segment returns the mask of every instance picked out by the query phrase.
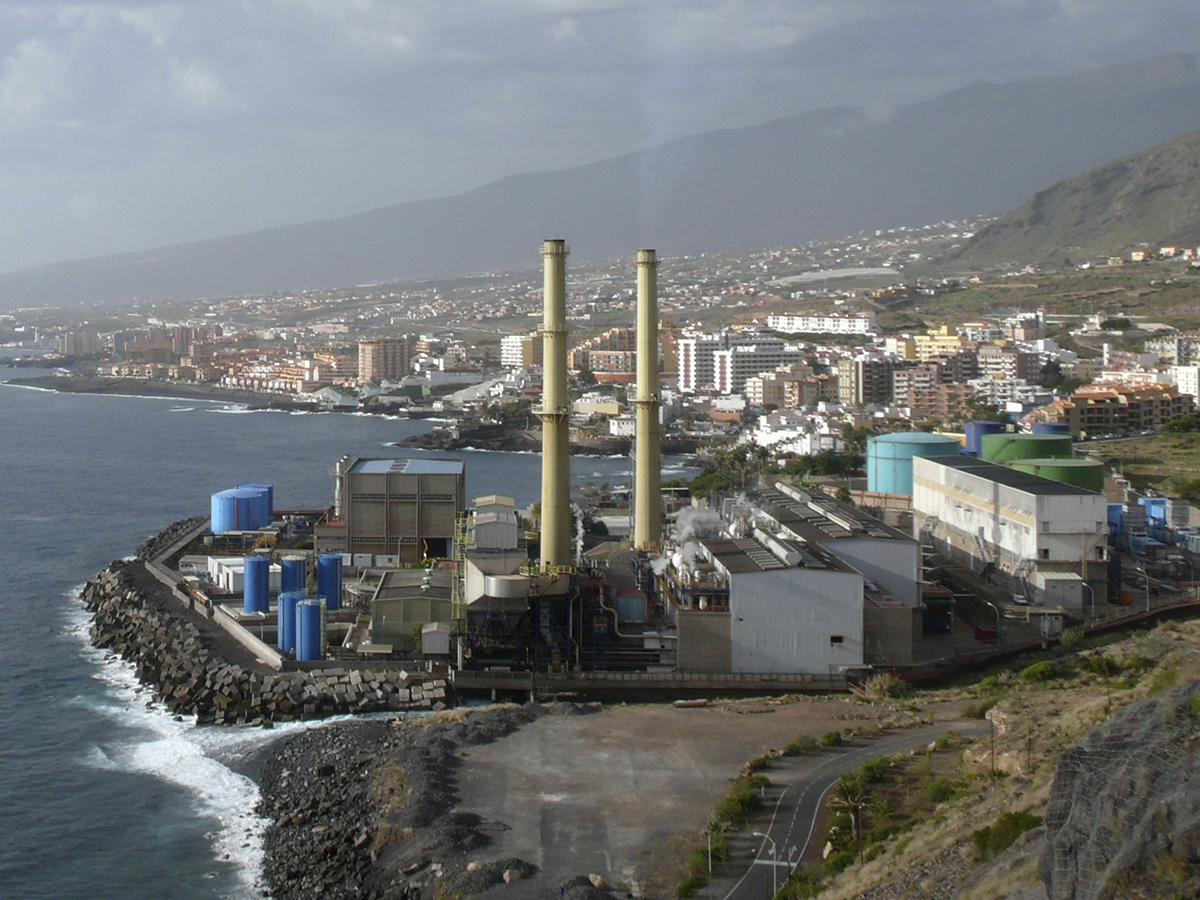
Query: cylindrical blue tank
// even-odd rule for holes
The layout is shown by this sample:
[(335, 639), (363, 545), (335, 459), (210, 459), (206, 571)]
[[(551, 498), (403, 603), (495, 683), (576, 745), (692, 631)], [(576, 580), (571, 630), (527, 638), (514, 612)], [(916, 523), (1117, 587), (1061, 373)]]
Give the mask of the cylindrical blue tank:
[(976, 421), (965, 423), (964, 428), (966, 454), (978, 457), (981, 445), (983, 435), (1003, 432), (1006, 426), (1002, 423), (997, 421)]
[(261, 517), (261, 523), (257, 527), (261, 528), (270, 525), (273, 520), (274, 509), (273, 504), (273, 485), (264, 483), (249, 483), (235, 486), (240, 490), (258, 491), (262, 496), (260, 502), (256, 507)]
[(868, 471), (868, 491), (890, 494), (912, 495), (912, 458), (920, 457), (958, 456), (963, 445), (954, 437), (922, 432), (906, 432), (874, 436), (868, 439), (867, 467)]
[(342, 593), (342, 554), (322, 554), (317, 556), (317, 593), (326, 599), (327, 610), (340, 610)]
[(284, 652), (296, 652), (297, 616), (297, 607), (299, 602), (305, 599), (304, 593), (300, 591), (280, 593), (278, 600), (277, 629), (277, 643), (278, 649)]
[(1037, 422), (1032, 425), (1032, 434), (1070, 435), (1070, 425), (1066, 423)]
[(281, 579), (280, 588), (281, 592), (300, 591), (305, 591), (307, 586), (307, 561), (304, 556), (294, 555), (284, 556), (281, 562)]
[(270, 560), (267, 556), (253, 555), (244, 558), (244, 576), (243, 580), (244, 594), (244, 613), (267, 613), (269, 608)]
[(254, 530), (263, 526), (256, 524), (252, 510), (252, 504), (259, 501), (260, 493), (256, 491), (228, 490), (215, 493), (211, 496), (211, 529), (214, 535), (235, 531)]
[(325, 641), (325, 605), (320, 599), (301, 600), (296, 606), (296, 659), (304, 661), (318, 661), (324, 659)]

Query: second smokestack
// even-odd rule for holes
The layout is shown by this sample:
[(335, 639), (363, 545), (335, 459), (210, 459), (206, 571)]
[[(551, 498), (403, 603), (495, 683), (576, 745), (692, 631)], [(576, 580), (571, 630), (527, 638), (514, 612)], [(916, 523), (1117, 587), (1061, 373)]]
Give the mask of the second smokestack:
[(657, 262), (655, 250), (639, 250), (637, 257), (637, 291), (636, 395), (633, 401), (636, 412), (634, 538), (634, 549), (657, 552), (661, 547), (661, 469), (660, 398), (658, 380), (658, 318), (656, 276)]
[(567, 345), (565, 261), (569, 252), (564, 240), (545, 240), (542, 247), (544, 264), (543, 387), (542, 407), (536, 412), (542, 423), (541, 568), (571, 566), (569, 494), (570, 490), (568, 421), (570, 405), (567, 382)]

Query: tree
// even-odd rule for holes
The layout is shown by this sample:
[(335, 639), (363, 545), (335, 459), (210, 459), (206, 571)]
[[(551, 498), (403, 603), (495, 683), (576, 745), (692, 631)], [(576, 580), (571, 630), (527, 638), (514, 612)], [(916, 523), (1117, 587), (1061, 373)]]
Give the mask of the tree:
[(839, 780), (832, 793), (828, 804), (831, 809), (847, 813), (850, 820), (852, 836), (860, 851), (860, 863), (862, 858), (862, 838), (864, 819), (872, 804), (870, 793), (861, 777), (853, 774), (847, 774)]

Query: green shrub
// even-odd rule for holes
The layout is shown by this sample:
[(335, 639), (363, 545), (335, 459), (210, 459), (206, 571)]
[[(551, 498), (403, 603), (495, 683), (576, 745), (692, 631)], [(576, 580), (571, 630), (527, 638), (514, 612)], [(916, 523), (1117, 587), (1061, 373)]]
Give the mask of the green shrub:
[(993, 698), (988, 700), (983, 700), (977, 703), (971, 703), (964, 706), (961, 712), (962, 717), (968, 719), (984, 719), (988, 711), (994, 706), (997, 701)]
[(770, 767), (771, 763), (770, 759), (764, 756), (760, 756), (750, 760), (746, 763), (745, 768), (747, 774), (755, 773)]
[(1109, 677), (1116, 674), (1120, 671), (1120, 667), (1116, 660), (1104, 655), (1098, 655), (1090, 658), (1088, 662), (1088, 670), (1094, 674), (1101, 675), (1105, 677)]
[(718, 822), (724, 822), (737, 825), (745, 825), (762, 806), (760, 791), (769, 783), (761, 773), (733, 779), (730, 791), (715, 807), (714, 815)]
[(984, 678), (978, 683), (977, 687), (985, 691), (990, 691), (1000, 687), (1000, 683), (999, 678), (995, 675), (989, 675)]
[(864, 763), (861, 768), (866, 781), (869, 783), (874, 783), (881, 780), (891, 765), (890, 759), (886, 757), (877, 757)]
[(1141, 672), (1153, 666), (1152, 661), (1148, 660), (1140, 654), (1132, 654), (1125, 658), (1123, 662), (1124, 668), (1132, 672)]
[(1162, 667), (1155, 675), (1151, 683), (1149, 690), (1150, 694), (1156, 694), (1173, 687), (1178, 683), (1179, 671), (1174, 667)]
[(1062, 675), (1062, 669), (1055, 660), (1043, 660), (1028, 666), (1019, 673), (1019, 678), (1028, 683), (1038, 683), (1052, 680)]
[(852, 845), (834, 851), (824, 860), (823, 867), (831, 873), (839, 873), (854, 863), (858, 857), (858, 849), (857, 845)]
[(944, 777), (938, 777), (931, 782), (926, 789), (926, 793), (929, 800), (934, 803), (942, 803), (953, 799), (957, 791), (956, 785), (950, 780)]
[(1022, 834), (1042, 824), (1043, 819), (1024, 811), (1018, 812), (1007, 812), (1001, 815), (995, 825), (974, 831), (972, 837), (980, 860), (986, 860), (1001, 853), (1014, 843)]
[(843, 738), (840, 732), (836, 731), (830, 731), (821, 736), (818, 743), (823, 747), (831, 747), (840, 746), (843, 742)]
[(690, 900), (698, 895), (701, 889), (707, 885), (707, 877), (691, 874), (680, 881), (677, 887), (677, 894), (680, 900)]
[(1068, 628), (1061, 634), (1060, 641), (1061, 646), (1069, 649), (1077, 646), (1084, 636), (1084, 632), (1082, 628)]
[(814, 750), (818, 747), (818, 740), (810, 735), (800, 735), (786, 746), (782, 752), (784, 756), (796, 756)]

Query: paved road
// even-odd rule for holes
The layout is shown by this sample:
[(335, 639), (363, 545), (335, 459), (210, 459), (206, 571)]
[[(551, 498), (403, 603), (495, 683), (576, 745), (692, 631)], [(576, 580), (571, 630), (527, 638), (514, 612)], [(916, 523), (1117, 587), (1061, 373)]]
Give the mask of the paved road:
[[(904, 730), (891, 736), (846, 746), (839, 751), (827, 750), (818, 755), (786, 758), (777, 762), (770, 772), (772, 787), (767, 789), (766, 798), (770, 816), (768, 823), (757, 822), (743, 834), (730, 840), (730, 861), (725, 867), (731, 874), (714, 880), (711, 893), (701, 894), (731, 900), (761, 900), (772, 896), (772, 868), (780, 887), (799, 862), (812, 838), (818, 812), (825, 796), (841, 776), (855, 769), (870, 759), (894, 754), (916, 747), (924, 746), (951, 730), (947, 723)], [(977, 738), (988, 732), (986, 724), (973, 724), (956, 728), (964, 737)], [(770, 840), (751, 836), (753, 830), (766, 834)], [(772, 854), (772, 841), (778, 854), (778, 862)]]

